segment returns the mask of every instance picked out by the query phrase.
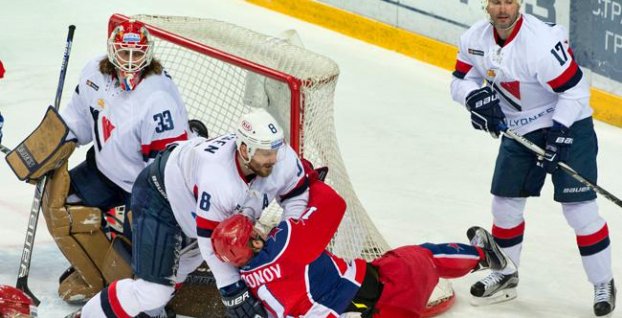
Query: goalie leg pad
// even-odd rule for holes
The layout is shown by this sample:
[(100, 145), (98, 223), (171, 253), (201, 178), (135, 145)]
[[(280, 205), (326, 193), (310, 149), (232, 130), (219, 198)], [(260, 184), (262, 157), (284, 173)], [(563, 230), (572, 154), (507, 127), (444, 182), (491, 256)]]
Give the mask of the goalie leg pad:
[(121, 235), (117, 235), (108, 249), (102, 264), (101, 271), (105, 279), (105, 281), (109, 283), (114, 281), (132, 277), (133, 271), (131, 267), (131, 242), (126, 238)]
[(58, 113), (53, 107), (49, 107), (42, 121), (39, 125), (25, 140), (6, 156), (6, 160), (18, 179), (22, 181), (27, 180), (31, 181), (40, 179), (46, 173), (59, 167), (71, 154), (75, 148), (76, 143), (72, 141), (66, 141), (69, 130), (65, 123)]
[(105, 281), (101, 272), (105, 262), (105, 256), (111, 243), (106, 237), (101, 228), (102, 214), (100, 210), (96, 208), (80, 206), (66, 206), (65, 202), (69, 189), (69, 176), (66, 161), (62, 166), (53, 173), (48, 179), (42, 202), (42, 210), (49, 231), (61, 251), (76, 271), (60, 282), (59, 294), (63, 300), (71, 302), (83, 301), (93, 296), (104, 287)]

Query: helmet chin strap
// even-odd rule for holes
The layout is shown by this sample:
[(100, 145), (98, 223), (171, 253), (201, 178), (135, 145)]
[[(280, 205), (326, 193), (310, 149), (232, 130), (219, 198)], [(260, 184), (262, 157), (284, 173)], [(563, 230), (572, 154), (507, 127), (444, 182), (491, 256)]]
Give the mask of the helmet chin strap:
[(248, 156), (248, 159), (244, 158), (241, 149), (242, 144), (241, 143), (239, 148), (238, 146), (238, 152), (241, 159), (242, 164), (248, 169), (250, 169), (249, 165), (252, 159), (252, 155), (250, 155), (248, 146), (246, 144), (246, 152)]

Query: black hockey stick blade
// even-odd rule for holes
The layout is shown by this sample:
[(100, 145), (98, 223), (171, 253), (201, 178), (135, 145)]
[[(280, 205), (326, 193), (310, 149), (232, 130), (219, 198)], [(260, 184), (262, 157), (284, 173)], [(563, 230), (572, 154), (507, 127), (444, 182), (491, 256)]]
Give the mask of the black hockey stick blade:
[(35, 305), (36, 306), (40, 305), (40, 300), (31, 292), (27, 284), (28, 276), (28, 275), (20, 277), (19, 277), (16, 284), (16, 288), (21, 290), (31, 298)]

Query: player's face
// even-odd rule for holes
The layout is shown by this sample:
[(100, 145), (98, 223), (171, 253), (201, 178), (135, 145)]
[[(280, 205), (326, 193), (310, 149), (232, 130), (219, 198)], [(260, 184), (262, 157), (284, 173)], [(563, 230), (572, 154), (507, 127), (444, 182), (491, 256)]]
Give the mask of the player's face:
[(269, 176), (272, 172), (273, 168), (277, 161), (278, 149), (273, 150), (257, 149), (254, 154), (249, 163), (248, 166), (253, 172), (259, 176), (264, 177)]
[(519, 17), (519, 12), (520, 6), (516, 0), (489, 0), (488, 5), (486, 9), (492, 20), (493, 24), (496, 28), (504, 30), (510, 28)]
[(117, 45), (116, 46), (115, 56), (117, 65), (120, 65), (122, 70), (127, 72), (131, 72), (136, 71), (143, 67), (146, 62), (146, 56), (145, 52), (146, 48), (130, 48)]

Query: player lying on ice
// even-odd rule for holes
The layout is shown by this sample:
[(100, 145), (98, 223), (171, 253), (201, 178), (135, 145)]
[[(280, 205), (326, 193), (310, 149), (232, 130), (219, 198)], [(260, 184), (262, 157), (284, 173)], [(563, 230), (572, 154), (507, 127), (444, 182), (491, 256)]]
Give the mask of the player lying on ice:
[(472, 245), (456, 243), (411, 245), (398, 248), (369, 263), (361, 258), (348, 262), (328, 252), (326, 248), (343, 218), (346, 208), (345, 200), (329, 186), (310, 175), (311, 181), (308, 206), (301, 218), (283, 220), (266, 237), (262, 237), (249, 218), (241, 214), (237, 214), (220, 223), (212, 235), (212, 241), (216, 255), (222, 260), (240, 268), (241, 276), (255, 298), (261, 301), (270, 317), (338, 317), (345, 312), (361, 312), (363, 317), (375, 317), (406, 318), (421, 317), (430, 296), (440, 278), (455, 278), (463, 276), (472, 271), (488, 268), (498, 270), (514, 265), (501, 251), (487, 231), (479, 227), (471, 227), (467, 233)]

